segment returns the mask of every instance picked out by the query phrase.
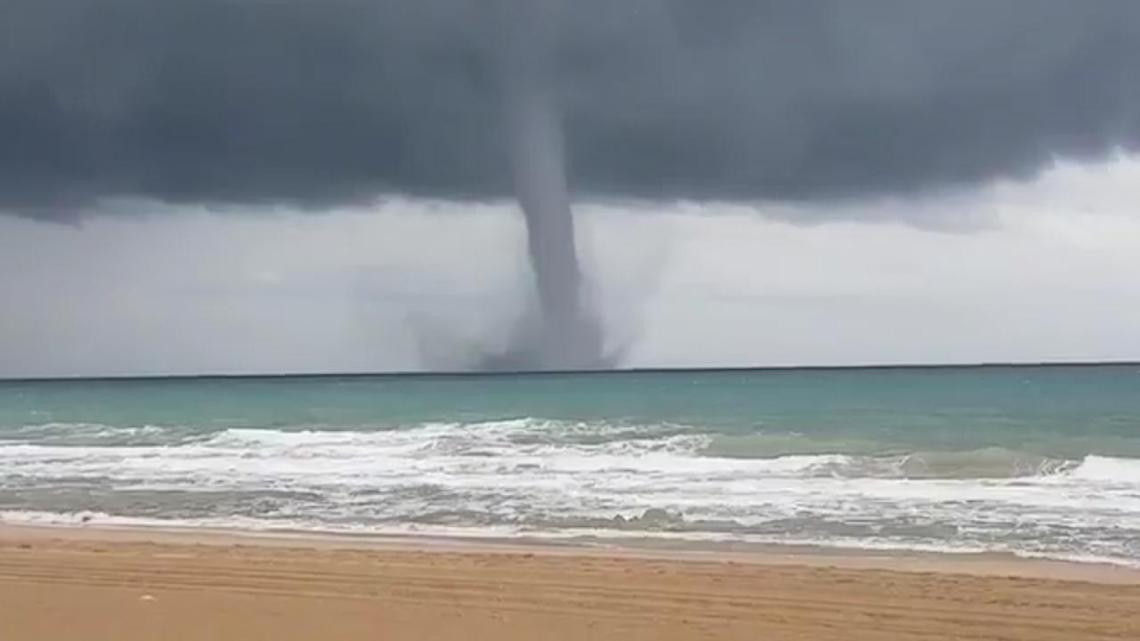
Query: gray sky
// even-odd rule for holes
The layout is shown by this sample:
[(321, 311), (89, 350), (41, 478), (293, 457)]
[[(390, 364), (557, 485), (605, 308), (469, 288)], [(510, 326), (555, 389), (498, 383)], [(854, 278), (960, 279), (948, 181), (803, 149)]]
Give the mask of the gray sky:
[[(1027, 184), (1001, 182), (948, 198), (885, 201), (848, 206), (869, 211), (828, 212), (835, 221), (809, 225), (788, 223), (818, 214), (787, 205), (649, 204), (587, 207), (581, 218), (585, 261), (612, 335), (634, 338), (627, 364), (645, 366), (1140, 359), (1140, 159), (1127, 157), (1094, 165), (1066, 164)], [(157, 211), (161, 206), (131, 205), (129, 209), (153, 213), (89, 217), (78, 227), (0, 217), (0, 376), (202, 372), (269, 372), (404, 369), (424, 367), (417, 345), (430, 343), (428, 366), (448, 367), (472, 341), (494, 341), (516, 317), (526, 276), (523, 229), (513, 206), (395, 200), (373, 207), (312, 214), (280, 211)], [(922, 228), (882, 218), (895, 207), (916, 212), (934, 224)]]
[[(517, 332), (531, 286), (522, 225), (513, 197), (507, 134), (514, 68), (527, 67), (524, 95), (543, 94), (543, 117), (562, 146), (588, 279), (612, 350), (625, 351), (627, 366), (748, 365), (1140, 358), (1137, 284), (1140, 118), (1140, 4), (1132, 0), (709, 0), (540, 0), (548, 11), (514, 11), (539, 0), (5, 0), (0, 15), (0, 376), (154, 373), (328, 371), (462, 367)], [(509, 64), (518, 33), (548, 33), (532, 65)]]
[[(0, 10), (0, 206), (31, 216), (69, 217), (78, 207), (109, 196), (143, 196), (183, 203), (283, 203), (320, 209), (390, 193), (447, 198), (510, 196), (499, 45), (512, 33), (534, 31), (537, 16), (549, 16), (547, 79), (564, 113), (571, 181), (576, 194), (670, 199), (818, 199), (958, 187), (1002, 176), (1031, 176), (1054, 155), (1098, 159), (1117, 146), (1133, 148), (1140, 142), (1140, 3), (1126, 0), (522, 0), (4, 0)], [(548, 12), (510, 10), (538, 2), (551, 6)]]

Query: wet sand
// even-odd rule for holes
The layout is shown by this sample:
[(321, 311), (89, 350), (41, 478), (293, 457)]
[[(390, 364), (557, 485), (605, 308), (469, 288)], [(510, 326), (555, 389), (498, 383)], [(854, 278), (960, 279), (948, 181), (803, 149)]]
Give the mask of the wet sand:
[(755, 639), (936, 641), (953, 639), (1059, 641), (1140, 639), (1140, 571), (1103, 566), (1018, 560), (1004, 557), (894, 556), (789, 553), (720, 553), (673, 550), (621, 550), (430, 541), (244, 536), (225, 533), (0, 526), (0, 640), (9, 641), (275, 640), (328, 639), (502, 639), (594, 639), (598, 640)]

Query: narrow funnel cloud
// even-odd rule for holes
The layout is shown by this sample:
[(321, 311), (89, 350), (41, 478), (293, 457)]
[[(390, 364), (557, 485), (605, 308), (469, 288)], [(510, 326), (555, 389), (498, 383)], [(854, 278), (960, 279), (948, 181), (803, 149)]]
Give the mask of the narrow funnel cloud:
[(529, 255), (534, 277), (538, 303), (536, 314), (524, 320), (505, 355), (490, 366), (533, 369), (571, 369), (607, 367), (603, 354), (601, 329), (586, 294), (577, 253), (573, 215), (566, 172), (562, 118), (551, 83), (550, 56), (554, 35), (552, 25), (559, 7), (557, 1), (511, 0), (507, 9), (509, 30), (502, 45), (501, 62), (505, 113), (514, 186), (526, 222)]

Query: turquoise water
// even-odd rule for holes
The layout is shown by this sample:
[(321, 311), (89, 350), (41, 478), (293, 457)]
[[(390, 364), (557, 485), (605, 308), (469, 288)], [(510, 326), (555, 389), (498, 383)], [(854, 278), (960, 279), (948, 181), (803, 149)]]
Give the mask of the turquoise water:
[(0, 512), (5, 520), (151, 522), (242, 527), (584, 538), (658, 538), (970, 551), (985, 550), (1130, 563), (1140, 561), (1140, 365), (1107, 366), (732, 371), (466, 376), (385, 376), (0, 382)]

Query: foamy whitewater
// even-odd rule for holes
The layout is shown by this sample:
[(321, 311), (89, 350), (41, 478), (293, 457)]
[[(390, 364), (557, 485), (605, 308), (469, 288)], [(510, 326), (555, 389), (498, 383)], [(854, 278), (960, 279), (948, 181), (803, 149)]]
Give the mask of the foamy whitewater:
[[(955, 552), (998, 551), (1034, 556), (1140, 565), (1140, 368), (1020, 368), (973, 370), (552, 375), (507, 377), (291, 379), (0, 383), (0, 516), (5, 522), (141, 524), (351, 532), (642, 540), (668, 538), (715, 544), (774, 543)], [(536, 414), (511, 418), (511, 409)]]

